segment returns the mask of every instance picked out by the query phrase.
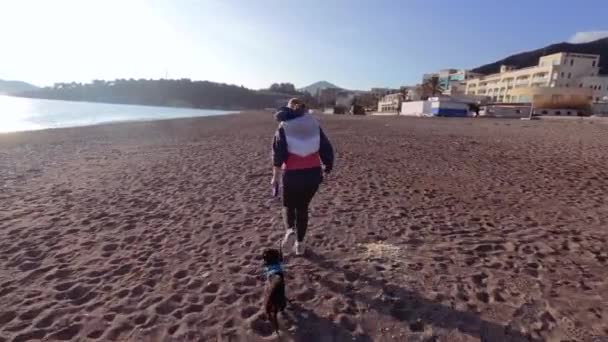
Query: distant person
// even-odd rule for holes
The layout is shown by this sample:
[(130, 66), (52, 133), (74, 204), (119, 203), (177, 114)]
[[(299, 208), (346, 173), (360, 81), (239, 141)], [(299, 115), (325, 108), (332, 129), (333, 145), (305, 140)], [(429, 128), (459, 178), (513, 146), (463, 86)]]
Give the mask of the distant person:
[(479, 115), (480, 110), (480, 106), (476, 103), (472, 103), (471, 105), (470, 103), (470, 110), (473, 111), (474, 114), (473, 114), (476, 119)]
[(272, 147), (273, 167), (272, 186), (276, 187), (282, 179), (282, 193), (283, 215), (286, 232), (285, 236), (281, 244), (284, 250), (292, 243), (296, 255), (304, 255), (304, 241), (308, 223), (308, 211), (309, 205), (323, 179), (323, 170), (327, 175), (332, 171), (334, 160), (333, 147), (321, 128), (317, 119), (308, 113), (304, 104), (298, 98), (292, 98), (288, 103), (287, 107), (281, 107), (275, 115), (279, 125), (274, 136)]

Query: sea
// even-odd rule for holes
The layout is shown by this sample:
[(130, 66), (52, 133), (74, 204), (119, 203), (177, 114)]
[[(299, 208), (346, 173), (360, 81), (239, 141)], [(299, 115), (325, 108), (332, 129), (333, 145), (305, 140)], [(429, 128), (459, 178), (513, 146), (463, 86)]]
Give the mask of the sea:
[(210, 109), (194, 109), (186, 108), (115, 104), (37, 99), (24, 98), (0, 95), (0, 133), (14, 132), (69, 127), (85, 126), (116, 122), (157, 120), (178, 118), (199, 117), (231, 114), (239, 111), (230, 111)]

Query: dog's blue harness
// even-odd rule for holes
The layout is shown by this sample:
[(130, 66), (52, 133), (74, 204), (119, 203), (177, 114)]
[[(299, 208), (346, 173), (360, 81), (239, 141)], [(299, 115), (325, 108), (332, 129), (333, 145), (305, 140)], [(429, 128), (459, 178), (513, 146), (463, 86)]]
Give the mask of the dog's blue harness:
[(265, 272), (266, 278), (268, 278), (273, 275), (281, 274), (282, 275), (283, 274), (283, 270), (281, 265), (279, 264), (273, 264), (265, 267)]

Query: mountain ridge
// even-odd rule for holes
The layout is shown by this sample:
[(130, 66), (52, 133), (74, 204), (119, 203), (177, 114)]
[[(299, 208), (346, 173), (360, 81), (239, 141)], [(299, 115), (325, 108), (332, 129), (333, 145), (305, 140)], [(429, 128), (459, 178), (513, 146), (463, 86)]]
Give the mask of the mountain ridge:
[(603, 38), (593, 41), (579, 44), (564, 42), (551, 44), (539, 49), (514, 54), (495, 62), (486, 64), (473, 69), (470, 71), (488, 75), (489, 74), (498, 73), (501, 65), (513, 65), (518, 69), (537, 65), (540, 57), (560, 52), (580, 53), (595, 54), (600, 55), (600, 61), (599, 65), (600, 69), (599, 73), (603, 75), (608, 75), (608, 38)]
[(312, 95), (316, 95), (317, 91), (320, 89), (334, 88), (339, 89), (344, 89), (332, 83), (324, 80), (323, 80), (311, 84), (307, 86), (298, 89), (298, 91), (303, 92), (307, 92)]
[(0, 79), (0, 94), (16, 94), (22, 92), (36, 90), (40, 88), (33, 85), (22, 81), (4, 80)]

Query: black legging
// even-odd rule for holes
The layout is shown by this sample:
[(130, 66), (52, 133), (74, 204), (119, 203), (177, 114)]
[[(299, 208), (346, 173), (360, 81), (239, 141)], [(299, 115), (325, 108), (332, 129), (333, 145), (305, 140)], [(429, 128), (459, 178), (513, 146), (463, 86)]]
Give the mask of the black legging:
[(312, 185), (294, 185), (284, 184), (283, 191), (283, 216), (285, 224), (288, 229), (292, 229), (295, 227), (297, 234), (297, 240), (301, 243), (304, 239), (308, 224), (308, 207), (319, 186), (318, 184)]

